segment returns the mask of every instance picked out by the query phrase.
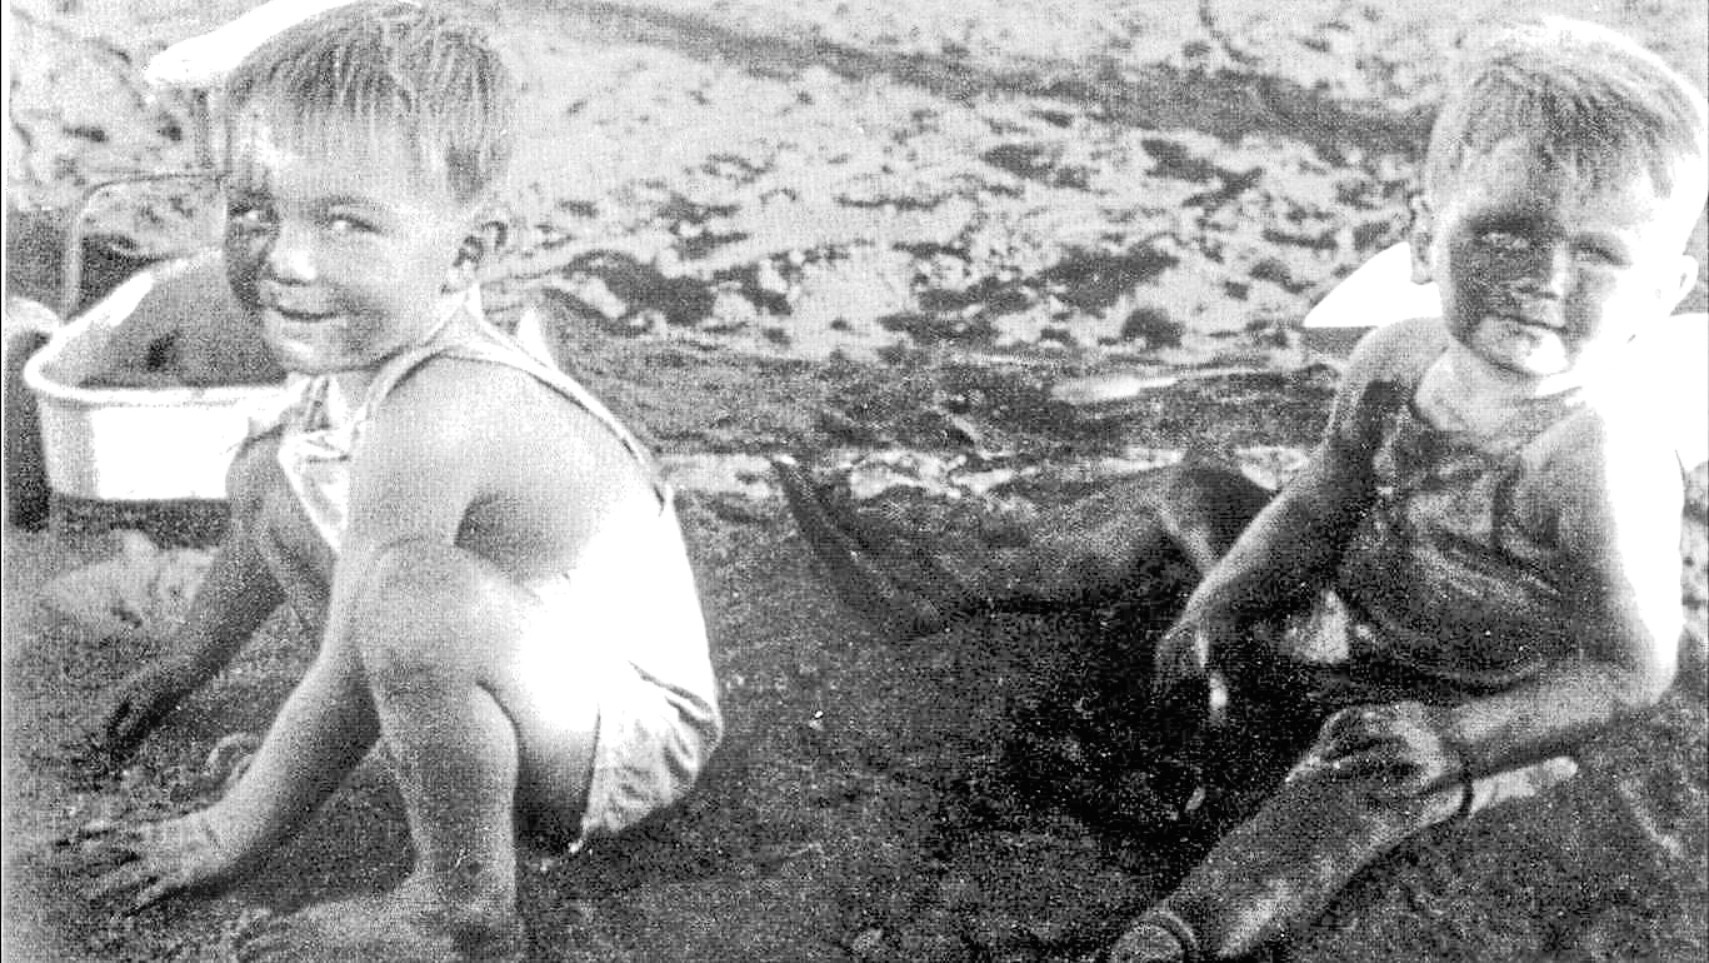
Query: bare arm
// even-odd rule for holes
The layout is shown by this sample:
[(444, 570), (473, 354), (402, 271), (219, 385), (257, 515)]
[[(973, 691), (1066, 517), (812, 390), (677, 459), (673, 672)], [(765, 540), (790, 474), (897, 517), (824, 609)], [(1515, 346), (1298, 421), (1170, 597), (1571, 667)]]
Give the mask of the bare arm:
[(1682, 487), (1676, 464), (1668, 454), (1608, 439), (1622, 431), (1572, 441), (1573, 458), (1555, 468), (1560, 530), (1569, 555), (1581, 561), (1579, 584), (1568, 585), (1567, 597), (1580, 601), (1578, 645), (1536, 676), (1509, 690), (1446, 707), (1427, 707), (1415, 702), (1352, 708), (1326, 722), (1317, 745), (1296, 770), (1296, 776), (1327, 771), (1337, 778), (1381, 776), (1386, 794), (1406, 798), (1460, 780), (1497, 773), (1566, 752), (1604, 728), (1652, 705), (1672, 683), (1682, 622), (1678, 583), (1678, 542)]
[(284, 600), (283, 592), (258, 549), (255, 539), (259, 536), (255, 507), (266, 496), (262, 482), (267, 476), (274, 446), (263, 440), (246, 447), (228, 476), (228, 489), (234, 492), (232, 530), (217, 550), (208, 571), (190, 603), (184, 622), (175, 630), (169, 649), (159, 660), (122, 681), (110, 698), (102, 723), (92, 739), (93, 761), (106, 766), (127, 756), (183, 698), (203, 685), (225, 666), (246, 641)]
[(1380, 331), (1362, 344), (1350, 362), (1325, 435), (1304, 469), (1251, 523), (1193, 593), (1178, 620), (1158, 648), (1153, 681), (1153, 692), (1161, 697), (1190, 679), (1204, 681), (1215, 660), (1211, 651), (1249, 644), (1252, 625), (1304, 604), (1332, 580), (1346, 544), (1372, 496), (1370, 469), (1380, 411), (1405, 400), (1393, 397), (1397, 389), (1382, 379), (1421, 348), (1413, 325), (1406, 330)]
[(479, 405), (461, 402), (454, 372), (437, 363), (427, 366), (393, 392), (366, 431), (351, 461), (349, 524), (334, 573), (321, 647), (314, 664), (284, 704), (244, 776), (215, 807), (226, 846), (246, 860), (270, 849), (292, 835), (372, 747), (379, 730), (360, 655), (361, 611), (387, 548), (416, 538), (452, 545), (469, 506), (480, 496), (494, 460), (482, 455)]
[(1366, 501), (1367, 486), (1359, 457), (1334, 440), (1322, 443), (1300, 474), (1258, 515), (1190, 597), (1181, 621), (1234, 628), (1271, 615), (1290, 603), (1304, 600), (1332, 578), (1345, 542)]

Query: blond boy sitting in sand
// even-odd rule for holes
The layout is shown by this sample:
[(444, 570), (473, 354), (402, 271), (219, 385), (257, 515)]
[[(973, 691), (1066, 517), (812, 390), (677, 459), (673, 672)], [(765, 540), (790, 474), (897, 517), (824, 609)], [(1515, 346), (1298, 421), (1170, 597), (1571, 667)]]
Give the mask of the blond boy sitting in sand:
[[(1418, 279), (1440, 284), (1441, 316), (1396, 324), (1368, 336), (1353, 355), (1324, 439), (1305, 467), (1214, 562), (1153, 655), (1153, 704), (1191, 707), (1202, 731), (1231, 709), (1269, 703), (1299, 731), (1268, 794), (1168, 896), (1138, 918), (1110, 955), (1122, 962), (1239, 958), (1307, 924), (1353, 873), (1423, 828), (1571, 777), (1577, 766), (1567, 754), (1593, 734), (1654, 704), (1673, 681), (1682, 623), (1679, 573), (1682, 467), (1656, 420), (1670, 417), (1628, 350), (1635, 335), (1667, 318), (1698, 277), (1696, 260), (1683, 252), (1708, 194), (1705, 96), (1637, 44), (1595, 26), (1552, 19), (1493, 30), (1467, 50), (1433, 131), (1412, 247)], [(1037, 573), (1067, 560), (1104, 582), (1133, 565), (1133, 541), (1171, 542), (1193, 560), (1222, 549), (1230, 519), (1245, 513), (1253, 495), (1229, 477), (1173, 471), (1102, 503), (1112, 517), (1044, 533), (1033, 560), (981, 567), (938, 562), (940, 590), (911, 595), (883, 576), (785, 465), (783, 475), (802, 523), (851, 600), (903, 600), (913, 623), (938, 624), (945, 613), (1068, 585)]]
[(269, 926), (244, 944), (245, 959), (502, 959), (519, 955), (514, 845), (518, 828), (576, 845), (590, 834), (615, 832), (683, 797), (720, 739), (721, 723), (701, 612), (669, 491), (637, 440), (578, 385), (486, 324), (472, 295), (482, 209), (508, 158), (513, 109), (510, 77), (482, 34), (427, 5), (364, 1), (287, 29), (244, 61), (226, 83), (229, 213), (225, 253), (232, 288), (282, 366), (307, 377), (282, 424), (250, 441), (231, 470), (232, 526), (162, 668), (126, 687), (113, 714), (112, 738), (132, 741), (176, 698), (216, 672), (277, 605), (288, 604), (320, 637), (320, 650), (240, 778), (217, 803), (180, 818), (139, 827), (86, 829), (102, 859), (118, 861), (97, 887), (143, 906), (179, 891), (215, 889), (245, 875), (298, 830), (376, 744), (395, 772), (416, 856), (412, 874), (390, 894), (310, 907)]

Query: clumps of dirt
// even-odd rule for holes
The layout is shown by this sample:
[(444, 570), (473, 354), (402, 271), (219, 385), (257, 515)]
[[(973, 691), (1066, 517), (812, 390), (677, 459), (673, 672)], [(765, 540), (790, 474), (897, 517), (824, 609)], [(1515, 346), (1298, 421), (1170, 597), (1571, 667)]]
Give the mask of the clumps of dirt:
[(184, 548), (163, 550), (143, 533), (132, 530), (118, 533), (122, 545), (114, 557), (61, 576), (43, 588), (42, 599), (46, 605), (102, 637), (114, 637), (134, 631), (149, 631), (159, 636), (181, 621), (212, 560), (210, 551)]
[[(595, 318), (637, 334), (686, 327), (759, 350), (822, 357), (833, 351), (869, 355), (899, 341), (992, 350), (1039, 345), (1056, 348), (1187, 349), (1201, 357), (1289, 345), (1286, 330), (1333, 281), (1399, 236), (1408, 168), (1394, 156), (1373, 173), (1358, 164), (1326, 165), (1299, 143), (1253, 136), (1234, 146), (1189, 130), (1146, 132), (1078, 122), (1069, 130), (996, 101), (978, 106), (993, 130), (984, 133), (971, 116), (922, 130), (919, 139), (944, 142), (932, 151), (963, 160), (925, 185), (918, 167), (902, 168), (888, 150), (831, 151), (829, 143), (758, 142), (731, 146), (745, 162), (695, 168), (680, 189), (631, 191), (621, 220), (600, 214), (563, 223), (550, 211), (530, 225), (540, 240), (510, 268), (516, 283), (536, 284), (579, 300)], [(797, 142), (816, 129), (794, 119), (802, 104), (779, 105)], [(785, 148), (820, 156), (815, 166), (780, 161)], [(1363, 203), (1371, 213), (1350, 222)]]
[[(551, 11), (526, 5), (493, 13), (496, 33), (525, 88), (519, 155), (506, 198), (514, 241), (489, 271), (492, 286), (554, 290), (586, 306), (590, 317), (621, 333), (659, 335), (690, 331), (744, 349), (821, 359), (838, 350), (871, 357), (899, 344), (945, 344), (974, 349), (1123, 350), (1174, 363), (1285, 348), (1312, 301), (1358, 264), (1401, 237), (1430, 104), (1455, 37), (1494, 8), (1482, 2), (1428, 15), (1322, 0), (1286, 17), (1228, 0), (1165, 12), (1106, 9), (1097, 3), (981, 5), (944, 17), (886, 0), (781, 11), (766, 3), (625, 4)], [(105, 176), (193, 167), (185, 102), (141, 89), (136, 65), (162, 41), (162, 24), (128, 32), (111, 13), (25, 9), (17, 76), (49, 78), (20, 88), (13, 113), (25, 137), (20, 196), (63, 210), (77, 186)], [(200, 222), (182, 198), (164, 197), (101, 213), (99, 230), (161, 249), (176, 232), (166, 221)], [(98, 122), (67, 112), (53, 80), (118, 88), (79, 100), (115, 114)], [(1679, 41), (1671, 4), (1633, 24), (1665, 50)], [(199, 23), (218, 23), (219, 4), (195, 12)], [(1672, 58), (1697, 71), (1699, 58), (1678, 50)]]

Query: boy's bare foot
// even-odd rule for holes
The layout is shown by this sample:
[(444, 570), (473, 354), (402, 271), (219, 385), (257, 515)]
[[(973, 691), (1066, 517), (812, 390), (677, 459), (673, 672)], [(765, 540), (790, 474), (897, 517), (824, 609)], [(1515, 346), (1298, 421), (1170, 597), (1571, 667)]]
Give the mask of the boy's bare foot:
[(898, 567), (899, 556), (907, 556), (906, 562), (923, 570), (919, 580), (936, 581), (951, 593), (961, 586), (916, 548), (904, 545), (876, 546), (861, 530), (858, 519), (844, 517), (820, 495), (812, 481), (794, 460), (785, 457), (772, 460), (773, 470), (801, 534), (824, 567), (838, 597), (887, 632), (899, 638), (912, 638), (934, 633), (945, 628), (953, 614), (941, 592), (928, 594), (884, 567)]
[(1108, 956), (1109, 963), (1195, 963), (1203, 957), (1198, 940), (1191, 927), (1174, 912), (1160, 906), (1146, 911), (1112, 948)]
[(327, 960), (348, 963), (495, 963), (522, 960), (525, 942), (520, 921), (511, 907), (492, 910), (450, 905), (418, 896), (407, 882), (391, 893), (319, 904), (266, 924), (237, 948), (237, 959), (245, 963), (274, 963)]
[(1140, 923), (1128, 931), (1112, 950), (1109, 956), (1109, 963), (1183, 963), (1187, 958), (1181, 944), (1172, 934), (1158, 926), (1148, 923)]

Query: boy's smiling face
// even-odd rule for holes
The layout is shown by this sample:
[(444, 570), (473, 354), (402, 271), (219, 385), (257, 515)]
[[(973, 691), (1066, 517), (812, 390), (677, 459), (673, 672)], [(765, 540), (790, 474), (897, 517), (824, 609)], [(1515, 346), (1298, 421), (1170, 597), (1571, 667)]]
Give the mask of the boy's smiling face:
[(1628, 340), (1643, 323), (1669, 315), (1696, 279), (1696, 262), (1682, 252), (1691, 221), (1678, 210), (1680, 202), (1658, 192), (1651, 176), (1643, 170), (1596, 185), (1573, 169), (1544, 169), (1528, 143), (1515, 139), (1466, 158), (1444, 196), (1435, 197), (1414, 231), (1413, 248), (1422, 279), (1439, 281), (1444, 319), (1454, 337), (1471, 355), (1503, 376), (1532, 382), (1571, 372), (1581, 361)]
[(452, 268), (470, 223), (466, 209), (454, 201), (447, 186), (415, 172), (418, 166), (398, 138), (325, 138), (277, 137), (268, 122), (252, 115), (233, 138), (225, 247), (228, 277), (239, 301), (254, 312), (269, 348), (287, 370), (315, 374), (368, 370), (430, 334), (437, 320), (436, 302), (453, 276)]

